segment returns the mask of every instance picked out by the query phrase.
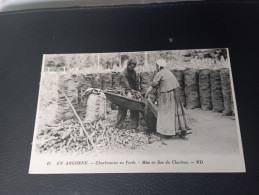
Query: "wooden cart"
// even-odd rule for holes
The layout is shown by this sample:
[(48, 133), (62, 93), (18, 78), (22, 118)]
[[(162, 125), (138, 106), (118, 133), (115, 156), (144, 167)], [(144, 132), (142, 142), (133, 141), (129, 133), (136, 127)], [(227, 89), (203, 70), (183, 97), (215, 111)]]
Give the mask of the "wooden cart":
[(150, 99), (148, 99), (145, 101), (141, 101), (128, 98), (127, 97), (116, 94), (110, 92), (104, 91), (104, 93), (106, 96), (108, 100), (117, 105), (125, 108), (130, 110), (134, 110), (138, 111), (143, 115), (146, 122), (148, 128), (150, 132), (154, 132), (156, 131), (157, 111), (157, 107), (155, 104), (154, 105)]

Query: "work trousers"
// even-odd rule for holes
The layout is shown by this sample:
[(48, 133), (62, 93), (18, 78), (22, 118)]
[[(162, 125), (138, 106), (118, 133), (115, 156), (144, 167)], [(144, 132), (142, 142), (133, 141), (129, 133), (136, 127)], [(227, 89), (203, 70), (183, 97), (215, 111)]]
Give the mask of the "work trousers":
[[(119, 107), (118, 109), (117, 118), (117, 122), (116, 127), (121, 128), (127, 116), (127, 109), (123, 108), (124, 107)], [(138, 127), (139, 123), (139, 112), (137, 111), (130, 110), (130, 120), (131, 120), (130, 124), (130, 128), (134, 129)]]

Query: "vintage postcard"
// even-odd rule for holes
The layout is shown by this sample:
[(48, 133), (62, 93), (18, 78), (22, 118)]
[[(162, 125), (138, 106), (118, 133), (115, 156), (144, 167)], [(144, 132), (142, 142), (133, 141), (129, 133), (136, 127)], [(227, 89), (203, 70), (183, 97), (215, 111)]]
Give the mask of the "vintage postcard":
[(245, 166), (231, 69), (229, 51), (225, 48), (209, 49), (175, 50), (106, 53), (58, 54), (49, 54), (43, 55), (42, 69), (36, 119), (33, 139), (29, 172), (31, 174), (99, 173), (134, 173), (215, 172), (245, 172)]

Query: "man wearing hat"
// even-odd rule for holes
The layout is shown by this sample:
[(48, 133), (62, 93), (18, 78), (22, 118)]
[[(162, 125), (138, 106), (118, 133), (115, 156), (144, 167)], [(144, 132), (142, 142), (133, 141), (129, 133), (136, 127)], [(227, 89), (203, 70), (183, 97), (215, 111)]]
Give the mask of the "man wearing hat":
[[(128, 97), (131, 98), (132, 96), (132, 90), (138, 91), (139, 89), (139, 83), (137, 79), (137, 75), (135, 70), (134, 70), (137, 64), (137, 61), (133, 59), (130, 59), (127, 64), (127, 67), (121, 72), (120, 79), (121, 85), (126, 91)], [(117, 122), (116, 127), (118, 128), (122, 128), (122, 126), (126, 118), (127, 114), (127, 109), (120, 107), (118, 109), (117, 118)], [(139, 113), (140, 112), (131, 110), (130, 113), (130, 120), (131, 118), (130, 128), (133, 129), (137, 128), (139, 124)]]
[(173, 136), (177, 134), (181, 136), (185, 136), (187, 132), (190, 128), (187, 123), (186, 117), (185, 116), (185, 112), (178, 94), (176, 89), (180, 86), (174, 74), (170, 70), (166, 69), (166, 61), (162, 59), (158, 59), (156, 63), (156, 67), (158, 72), (153, 80), (152, 84), (149, 88), (146, 93), (146, 99), (154, 87), (159, 91), (158, 105), (157, 124), (157, 132), (162, 135), (167, 137), (169, 136)]

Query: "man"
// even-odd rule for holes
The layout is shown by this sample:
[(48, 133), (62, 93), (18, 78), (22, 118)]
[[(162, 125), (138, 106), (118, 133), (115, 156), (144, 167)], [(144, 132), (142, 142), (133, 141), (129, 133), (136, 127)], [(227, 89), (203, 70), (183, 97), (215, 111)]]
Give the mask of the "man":
[[(137, 79), (136, 71), (134, 70), (137, 64), (137, 61), (133, 59), (132, 59), (128, 61), (127, 66), (121, 73), (121, 79), (120, 77), (121, 85), (124, 89), (125, 88), (127, 95), (127, 97), (132, 98), (132, 90), (139, 90), (139, 83)], [(124, 107), (119, 107), (118, 110), (117, 118), (117, 122), (116, 127), (118, 128), (122, 128), (123, 122), (125, 121), (127, 114), (127, 109), (123, 108)], [(132, 111), (131, 109), (130, 114), (130, 120), (131, 118), (130, 128), (133, 129), (137, 128), (139, 123), (139, 115), (138, 111)]]

